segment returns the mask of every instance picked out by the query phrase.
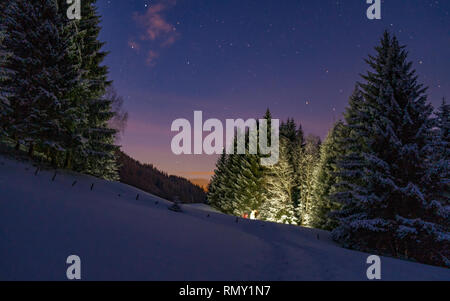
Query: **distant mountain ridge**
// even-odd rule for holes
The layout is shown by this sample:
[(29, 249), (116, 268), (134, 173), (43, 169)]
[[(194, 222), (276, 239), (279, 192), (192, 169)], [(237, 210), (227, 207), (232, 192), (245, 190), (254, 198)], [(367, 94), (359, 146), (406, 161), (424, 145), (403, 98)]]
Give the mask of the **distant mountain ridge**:
[(210, 181), (206, 179), (200, 178), (193, 178), (188, 180), (195, 185), (200, 186), (203, 190), (207, 192)]
[(184, 178), (170, 175), (157, 169), (157, 168), (150, 164), (144, 164), (132, 158), (120, 150), (118, 156), (119, 171), (120, 181), (124, 183), (135, 187), (165, 199), (173, 200), (177, 195), (182, 203), (202, 203), (206, 202), (206, 195), (203, 188), (194, 184), (190, 181)]

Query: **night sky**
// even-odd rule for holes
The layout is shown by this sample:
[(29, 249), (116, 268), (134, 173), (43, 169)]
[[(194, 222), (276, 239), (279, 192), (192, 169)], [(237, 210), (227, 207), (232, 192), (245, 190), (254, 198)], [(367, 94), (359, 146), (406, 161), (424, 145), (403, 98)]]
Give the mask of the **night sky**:
[(127, 129), (121, 141), (123, 151), (140, 161), (153, 164), (164, 171), (190, 178), (210, 178), (217, 156), (173, 155), (170, 148), (171, 139), (176, 134), (170, 131), (171, 122), (178, 118), (193, 119), (193, 110), (203, 110), (204, 119), (260, 118), (269, 107), (275, 118), (285, 119), (291, 117), (301, 123), (305, 132), (324, 137), (334, 121), (339, 119), (360, 74), (369, 70), (364, 60), (378, 42), (383, 31), (387, 29), (396, 34), (402, 44), (406, 44), (420, 80), (429, 87), (429, 99), (436, 107), (444, 96), (450, 97), (450, 67), (449, 60), (450, 38), (450, 1), (412, 0), (385, 0), (382, 4), (382, 20), (370, 20), (365, 16), (368, 5), (365, 0), (181, 0), (174, 1), (116, 0), (98, 0), (98, 7), (103, 19), (101, 40), (107, 42), (104, 49), (110, 52), (104, 63), (110, 67), (110, 77), (119, 93), (125, 98), (125, 106), (130, 115)]

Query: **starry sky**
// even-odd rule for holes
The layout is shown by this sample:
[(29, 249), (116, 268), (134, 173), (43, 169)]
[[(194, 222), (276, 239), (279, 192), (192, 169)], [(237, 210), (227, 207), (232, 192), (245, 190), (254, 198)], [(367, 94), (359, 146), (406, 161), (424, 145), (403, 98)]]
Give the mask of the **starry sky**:
[(110, 77), (119, 93), (125, 100), (125, 107), (130, 116), (127, 128), (120, 142), (124, 151), (141, 162), (150, 163), (167, 172), (189, 178), (210, 178), (217, 156), (197, 155), (173, 155), (169, 144), (175, 134), (170, 131), (171, 123), (178, 118), (193, 120), (193, 110), (202, 110), (205, 118), (232, 119), (260, 118), (269, 107), (275, 118), (284, 119), (291, 117), (301, 123), (305, 132), (324, 137), (334, 121), (339, 119), (347, 104), (348, 99), (360, 74), (368, 70), (364, 60), (378, 42), (385, 28), (396, 34), (402, 44), (407, 46), (421, 82), (429, 86), (429, 100), (437, 106), (443, 97), (450, 97), (450, 67), (449, 60), (450, 38), (450, 1), (412, 0), (405, 1), (393, 0), (382, 1), (382, 20), (369, 20), (366, 16), (367, 0), (164, 0), (160, 1), (142, 0), (98, 0), (97, 5), (102, 16), (102, 31), (99, 39), (107, 43), (103, 49), (110, 52), (105, 61), (110, 70)]

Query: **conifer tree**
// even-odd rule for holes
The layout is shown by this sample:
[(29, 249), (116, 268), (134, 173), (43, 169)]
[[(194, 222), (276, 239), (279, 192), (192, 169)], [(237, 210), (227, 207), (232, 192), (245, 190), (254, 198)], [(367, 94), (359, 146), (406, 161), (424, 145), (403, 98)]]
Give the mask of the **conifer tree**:
[(248, 153), (244, 155), (236, 155), (238, 164), (236, 169), (237, 171), (234, 185), (235, 189), (234, 200), (234, 210), (233, 214), (241, 217), (244, 213), (248, 213), (254, 210), (258, 210), (259, 212), (263, 201), (263, 189), (265, 188), (264, 179), (264, 168), (260, 162), (260, 156)]
[[(260, 210), (262, 219), (269, 221), (297, 225), (298, 221), (296, 214), (294, 201), (292, 197), (293, 187), (295, 183), (293, 178), (294, 174), (293, 166), (290, 162), (288, 154), (288, 148), (290, 145), (290, 140), (284, 136), (280, 136), (280, 143), (279, 160), (277, 164), (266, 168), (264, 177), (265, 179), (265, 184), (261, 208)], [(295, 138), (295, 125), (293, 129), (293, 138)]]
[[(11, 123), (10, 116), (12, 111), (8, 97), (7, 99), (8, 92), (3, 85), (0, 84), (0, 140), (8, 136), (8, 132), (7, 128)], [(5, 66), (9, 53), (1, 46), (5, 37), (6, 32), (2, 30), (2, 23), (0, 20), (0, 66)], [(0, 68), (0, 83), (8, 81), (11, 75), (9, 71), (4, 68)], [(3, 8), (4, 9), (6, 3), (2, 2)]]
[(110, 180), (118, 180), (118, 168), (116, 160), (116, 154), (119, 148), (115, 143), (116, 130), (109, 127), (109, 121), (114, 115), (111, 109), (112, 101), (103, 97), (101, 98), (91, 100), (89, 106), (89, 122), (90, 126), (88, 132), (88, 157), (86, 171), (90, 174)]
[[(249, 132), (245, 133), (246, 139), (246, 154), (242, 155), (232, 155), (233, 159), (233, 171), (229, 173), (232, 183), (229, 184), (233, 187), (232, 201), (233, 205), (233, 214), (240, 216), (246, 213), (249, 213), (254, 210), (260, 211), (263, 203), (263, 193), (266, 187), (265, 180), (265, 175), (266, 167), (261, 165), (261, 158), (266, 155), (262, 155), (260, 152), (258, 147), (258, 154), (249, 154)], [(272, 133), (271, 124), (272, 116), (270, 111), (268, 108), (263, 118), (267, 120), (267, 141), (269, 145), (272, 143)], [(258, 141), (260, 138), (258, 134)]]
[(7, 125), (9, 125), (9, 116), (11, 112), (8, 99), (0, 92), (0, 140), (1, 140), (9, 135), (6, 129)]
[(222, 209), (220, 204), (223, 194), (224, 196), (223, 186), (221, 185), (225, 180), (225, 170), (227, 162), (227, 156), (224, 151), (220, 156), (216, 164), (216, 168), (210, 182), (208, 186), (208, 190), (207, 197), (210, 205), (218, 209)]
[(377, 55), (369, 57), (366, 61), (372, 70), (362, 77), (364, 82), (360, 83), (362, 101), (356, 101), (350, 104), (359, 107), (349, 109), (346, 120), (350, 133), (346, 143), (349, 153), (339, 163), (339, 182), (337, 186), (336, 200), (342, 203), (343, 207), (336, 215), (340, 224), (333, 232), (333, 238), (345, 246), (367, 251), (377, 250), (382, 253), (409, 258), (432, 264), (448, 264), (449, 236), (448, 229), (445, 224), (448, 223), (448, 209), (444, 208), (440, 203), (427, 198), (431, 184), (428, 176), (431, 129), (432, 124), (430, 117), (433, 108), (428, 104), (423, 85), (419, 84), (411, 63), (407, 61), (407, 53), (396, 38), (385, 32), (380, 45), (375, 48)]
[(294, 182), (292, 194), (292, 198), (296, 209), (297, 219), (300, 223), (301, 220), (300, 207), (302, 179), (304, 177), (302, 176), (303, 172), (301, 164), (305, 150), (305, 146), (306, 146), (304, 134), (301, 124), (300, 123), (296, 131), (296, 135), (294, 140), (289, 144), (288, 151), (288, 156), (291, 164), (293, 168), (293, 180)]
[(243, 160), (245, 155), (239, 155), (235, 154), (233, 155), (229, 155), (225, 166), (223, 175), (222, 180), (219, 184), (221, 195), (218, 195), (218, 207), (224, 212), (229, 214), (238, 215), (244, 210), (245, 206), (245, 200), (239, 197), (243, 188), (244, 181), (242, 173), (242, 168)]
[[(71, 145), (67, 142), (80, 137), (74, 134), (82, 117), (82, 112), (76, 108), (73, 102), (81, 99), (76, 97), (75, 91), (78, 87), (79, 71), (73, 60), (73, 54), (75, 50), (71, 42), (73, 38), (73, 33), (62, 26), (65, 22), (59, 13), (56, 3), (52, 0), (30, 1), (17, 0), (8, 3), (4, 12), (4, 18), (1, 23), (2, 31), (6, 33), (0, 49), (2, 55), (1, 68), (14, 76), (2, 77), (0, 84), (2, 93), (6, 93), (11, 111), (9, 115), (10, 125), (7, 130), (10, 137), (16, 141), (16, 149), (21, 144), (28, 146), (29, 154), (33, 154), (35, 147), (48, 154), (55, 160), (59, 154), (66, 151)], [(7, 53), (6, 59), (2, 54)]]
[[(295, 142), (298, 137), (298, 131), (302, 131), (301, 130), (301, 126), (299, 130), (297, 130), (297, 128), (294, 119), (290, 119), (290, 117), (285, 124), (283, 121), (280, 125), (280, 136), (283, 136), (289, 140), (289, 142)], [(301, 136), (303, 136), (303, 133), (301, 133)]]
[[(214, 175), (209, 186), (208, 199), (213, 207), (214, 207), (225, 213), (229, 214), (240, 215), (238, 212), (242, 211), (245, 206), (244, 201), (240, 196), (243, 192), (241, 190), (246, 188), (244, 184), (245, 179), (243, 177), (242, 173), (245, 155), (240, 155), (236, 154), (230, 155), (223, 153), (218, 160), (216, 164), (215, 174)], [(236, 152), (237, 138), (234, 141), (234, 148)]]
[(297, 208), (297, 213), (302, 225), (309, 227), (311, 226), (313, 199), (314, 175), (320, 154), (320, 147), (321, 143), (320, 138), (312, 135), (309, 135), (305, 140), (305, 146), (298, 163), (299, 179), (300, 186), (299, 189), (300, 195)]
[[(208, 198), (213, 206), (225, 213), (241, 216), (246, 213), (250, 213), (253, 210), (260, 210), (263, 199), (265, 167), (261, 165), (261, 155), (259, 150), (257, 154), (249, 154), (248, 143), (246, 144), (246, 154), (236, 154), (237, 148), (237, 138), (234, 138), (234, 146), (235, 154), (229, 155), (222, 155), (217, 162), (216, 167), (215, 174), (210, 185), (211, 190), (208, 194)], [(268, 132), (270, 128), (271, 113), (267, 110), (265, 116), (268, 121)], [(248, 142), (249, 138), (248, 131), (245, 135), (245, 140)], [(270, 134), (267, 138), (270, 139)]]
[(443, 206), (450, 206), (450, 127), (450, 119), (449, 115), (450, 109), (450, 105), (446, 103), (446, 99), (443, 99), (442, 103), (435, 113), (434, 124), (435, 128), (433, 133), (432, 142), (432, 151), (430, 156), (431, 166), (429, 169), (429, 175), (432, 181), (432, 186), (430, 190), (431, 192), (429, 197), (442, 203)]
[(335, 185), (337, 182), (337, 175), (338, 171), (337, 162), (345, 152), (345, 146), (342, 142), (345, 137), (345, 126), (343, 122), (339, 121), (333, 126), (321, 147), (320, 152), (320, 158), (313, 176), (313, 184), (311, 216), (311, 227), (329, 230), (334, 229), (337, 225), (337, 221), (329, 216), (330, 212), (340, 209), (340, 204), (331, 199), (331, 197), (335, 192)]
[(297, 213), (299, 183), (295, 167), (297, 166), (296, 162), (300, 157), (304, 144), (303, 133), (300, 126), (298, 130), (294, 120), (289, 118), (286, 122), (282, 122), (280, 126), (280, 139), (279, 162), (273, 166), (266, 167), (265, 171), (264, 180), (265, 186), (263, 191), (263, 200), (261, 208), (261, 219), (282, 223), (295, 224), (299, 224), (299, 219)]
[(94, 6), (95, 0), (82, 1), (82, 20), (69, 20), (66, 15), (67, 3), (63, 0), (51, 0), (33, 1), (15, 0), (7, 3), (3, 2), (3, 16), (0, 22), (0, 88), (2, 115), (0, 126), (16, 144), (16, 148), (23, 144), (28, 147), (30, 156), (36, 150), (50, 158), (55, 166), (70, 168), (108, 179), (117, 179), (116, 153), (118, 149), (114, 142), (117, 131), (110, 128), (109, 122), (114, 115), (111, 107), (113, 100), (105, 96), (105, 89), (110, 84), (107, 80), (107, 68), (101, 65), (106, 53), (101, 51), (103, 44), (98, 41), (100, 19)]
[(114, 116), (112, 109), (112, 105), (113, 99), (107, 97), (106, 89), (111, 84), (107, 79), (108, 69), (102, 63), (107, 53), (101, 50), (104, 44), (99, 41), (100, 25), (100, 17), (95, 6), (96, 0), (82, 1), (81, 20), (73, 21), (77, 27), (77, 42), (80, 46), (81, 69), (87, 71), (83, 73), (83, 79), (87, 85), (87, 92), (84, 96), (88, 101), (87, 107), (88, 121), (87, 129), (84, 134), (84, 138), (88, 140), (87, 153), (87, 161), (83, 158), (79, 158), (80, 168), (91, 174), (111, 180), (116, 180), (118, 177), (117, 171), (116, 154), (119, 147), (114, 144), (117, 131), (109, 126), (109, 122)]

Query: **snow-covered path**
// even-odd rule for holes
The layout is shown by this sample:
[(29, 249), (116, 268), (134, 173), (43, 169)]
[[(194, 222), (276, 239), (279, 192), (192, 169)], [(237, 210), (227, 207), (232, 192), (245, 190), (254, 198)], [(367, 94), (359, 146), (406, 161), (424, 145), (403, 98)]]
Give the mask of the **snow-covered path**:
[[(325, 231), (241, 219), (217, 213), (197, 205), (184, 205), (184, 214), (167, 210), (169, 202), (124, 184), (107, 182), (84, 175), (60, 172), (52, 182), (54, 171), (41, 171), (35, 176), (35, 168), (28, 163), (21, 163), (0, 156), (0, 280), (66, 280), (67, 256), (74, 254), (81, 258), (82, 279), (87, 280), (366, 280), (367, 254), (344, 249), (334, 244)], [(450, 280), (450, 270), (389, 258), (382, 258), (382, 279), (387, 280)]]

